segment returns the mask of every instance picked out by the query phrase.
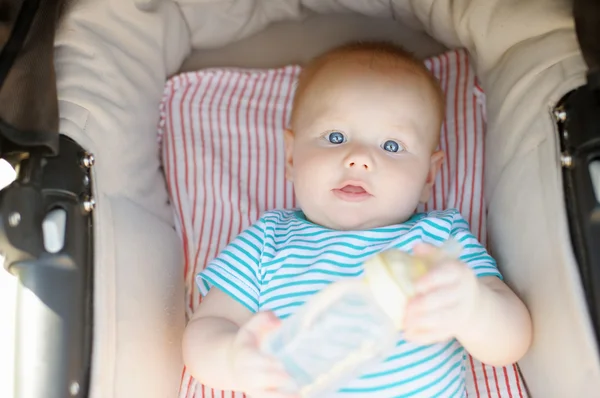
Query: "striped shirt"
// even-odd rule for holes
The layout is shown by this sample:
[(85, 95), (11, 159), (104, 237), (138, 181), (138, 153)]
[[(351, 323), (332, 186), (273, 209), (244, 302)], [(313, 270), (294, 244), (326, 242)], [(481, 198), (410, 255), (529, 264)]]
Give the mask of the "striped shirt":
[[(424, 242), (438, 246), (452, 236), (464, 246), (460, 259), (471, 267), (477, 276), (501, 276), (494, 261), (469, 230), (469, 226), (457, 210), (449, 210), (415, 214), (406, 223), (363, 231), (336, 231), (316, 225), (307, 220), (300, 210), (278, 210), (265, 212), (261, 218), (232, 241), (196, 278), (202, 295), (215, 285), (253, 312), (270, 310), (282, 319), (289, 316), (326, 285), (341, 279), (361, 277), (363, 271), (362, 264), (369, 257), (386, 249), (397, 248), (411, 252), (415, 243)], [(395, 347), (385, 359), (338, 391), (336, 397), (460, 397), (466, 396), (464, 377), (466, 353), (456, 340), (423, 346), (408, 342), (399, 333)]]

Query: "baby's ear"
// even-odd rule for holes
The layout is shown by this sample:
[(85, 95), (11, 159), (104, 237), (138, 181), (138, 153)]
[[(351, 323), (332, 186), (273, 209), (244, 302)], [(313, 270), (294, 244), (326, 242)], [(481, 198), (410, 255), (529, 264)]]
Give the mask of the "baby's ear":
[(431, 195), (432, 187), (435, 181), (437, 175), (443, 163), (444, 159), (444, 153), (442, 150), (438, 150), (431, 155), (431, 156), (429, 169), (423, 190), (421, 194), (420, 201), (422, 203), (426, 203), (429, 199)]
[(292, 172), (293, 170), (293, 157), (294, 137), (294, 133), (289, 129), (285, 129), (284, 134), (285, 158), (285, 177), (288, 181), (293, 182)]

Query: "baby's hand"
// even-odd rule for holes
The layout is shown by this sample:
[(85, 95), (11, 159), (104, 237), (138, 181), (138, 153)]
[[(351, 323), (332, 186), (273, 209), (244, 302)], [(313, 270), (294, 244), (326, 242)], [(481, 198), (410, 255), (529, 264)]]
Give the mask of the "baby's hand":
[(272, 312), (261, 312), (256, 314), (245, 324), (239, 330), (233, 342), (231, 351), (232, 367), (232, 375), (236, 385), (236, 389), (254, 398), (291, 398), (296, 396), (279, 391), (286, 385), (292, 381), (281, 364), (273, 358), (262, 353), (259, 348), (262, 340), (268, 332), (279, 327), (280, 321)]
[[(467, 327), (474, 314), (479, 292), (479, 286), (477, 278), (473, 271), (464, 263), (456, 260), (442, 262), (435, 267), (415, 283), (416, 294), (408, 303), (404, 320), (405, 338), (410, 341), (420, 344), (431, 344), (451, 339), (460, 334), (461, 328)], [(425, 255), (436, 249), (432, 246), (421, 244), (414, 247), (414, 255)]]

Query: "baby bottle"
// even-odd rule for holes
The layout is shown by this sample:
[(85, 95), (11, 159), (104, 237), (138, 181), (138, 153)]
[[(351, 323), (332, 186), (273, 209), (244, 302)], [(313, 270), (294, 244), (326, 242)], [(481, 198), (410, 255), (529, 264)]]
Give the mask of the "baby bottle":
[(268, 336), (262, 346), (263, 351), (280, 360), (293, 381), (293, 385), (287, 386), (286, 391), (297, 393), (303, 398), (324, 397), (337, 390), (348, 381), (359, 376), (370, 365), (382, 361), (394, 346), (400, 331), (407, 301), (414, 293), (413, 282), (423, 275), (443, 257), (448, 257), (450, 251), (455, 252), (461, 248), (456, 241), (448, 241), (434, 255), (427, 257), (417, 257), (397, 249), (387, 250), (376, 255), (364, 262), (364, 274), (362, 278), (343, 280), (331, 284), (313, 297), (297, 312), (283, 321), (281, 327)]

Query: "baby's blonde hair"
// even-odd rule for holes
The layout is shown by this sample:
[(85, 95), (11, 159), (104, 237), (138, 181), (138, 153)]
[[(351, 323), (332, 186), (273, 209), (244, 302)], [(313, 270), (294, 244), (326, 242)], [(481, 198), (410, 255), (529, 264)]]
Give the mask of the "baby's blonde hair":
[(326, 52), (314, 58), (304, 66), (299, 76), (293, 100), (293, 106), (291, 114), (291, 123), (292, 129), (298, 116), (302, 98), (307, 89), (316, 76), (322, 69), (327, 64), (352, 56), (370, 56), (370, 67), (377, 70), (377, 63), (382, 63), (387, 66), (392, 66), (400, 63), (404, 66), (409, 66), (414, 71), (425, 77), (434, 92), (435, 99), (436, 103), (434, 105), (439, 110), (440, 124), (443, 120), (445, 115), (445, 96), (440, 86), (439, 82), (422, 61), (403, 48), (390, 42), (380, 41), (362, 41), (358, 42), (351, 42), (340, 46)]

